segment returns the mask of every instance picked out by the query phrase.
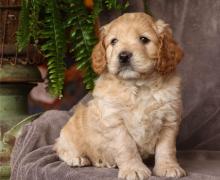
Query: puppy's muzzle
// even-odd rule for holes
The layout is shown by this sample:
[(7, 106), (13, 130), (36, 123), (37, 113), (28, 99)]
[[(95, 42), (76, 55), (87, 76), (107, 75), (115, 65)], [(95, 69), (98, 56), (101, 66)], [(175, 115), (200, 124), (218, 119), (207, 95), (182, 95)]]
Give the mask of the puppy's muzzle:
[(129, 65), (130, 64), (131, 56), (132, 58), (132, 53), (128, 51), (124, 51), (120, 52), (118, 56), (120, 65), (124, 66), (125, 65)]

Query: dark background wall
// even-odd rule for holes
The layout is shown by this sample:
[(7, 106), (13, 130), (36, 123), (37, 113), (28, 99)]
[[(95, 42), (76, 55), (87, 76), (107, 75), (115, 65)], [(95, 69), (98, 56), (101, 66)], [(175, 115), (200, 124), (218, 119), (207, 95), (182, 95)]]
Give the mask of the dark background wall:
[(179, 147), (186, 149), (192, 147), (199, 149), (202, 148), (213, 149), (220, 148), (220, 1), (218, 0), (171, 0), (147, 0), (147, 3), (150, 8), (150, 10), (155, 17), (163, 19), (170, 24), (174, 32), (174, 35), (183, 48), (185, 53), (185, 56), (182, 62), (179, 66), (179, 69), (183, 78), (183, 98), (184, 108), (183, 121), (179, 138)]

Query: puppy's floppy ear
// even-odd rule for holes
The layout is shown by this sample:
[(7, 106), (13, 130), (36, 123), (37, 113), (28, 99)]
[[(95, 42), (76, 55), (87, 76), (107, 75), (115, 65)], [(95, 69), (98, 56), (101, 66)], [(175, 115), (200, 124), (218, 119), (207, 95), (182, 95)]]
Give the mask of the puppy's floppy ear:
[(157, 58), (155, 67), (156, 71), (157, 71), (162, 74), (166, 74), (171, 72), (175, 70), (176, 66), (181, 60), (183, 56), (183, 52), (181, 48), (178, 45), (173, 38), (171, 29), (168, 26), (168, 24), (165, 24), (163, 21), (159, 20), (156, 22), (157, 30), (157, 31), (159, 35), (159, 44)]
[(100, 74), (105, 70), (107, 62), (106, 59), (106, 51), (104, 43), (104, 27), (103, 27), (99, 30), (101, 31), (100, 34), (100, 39), (99, 41), (94, 48), (92, 52), (92, 66), (94, 71), (98, 74)]

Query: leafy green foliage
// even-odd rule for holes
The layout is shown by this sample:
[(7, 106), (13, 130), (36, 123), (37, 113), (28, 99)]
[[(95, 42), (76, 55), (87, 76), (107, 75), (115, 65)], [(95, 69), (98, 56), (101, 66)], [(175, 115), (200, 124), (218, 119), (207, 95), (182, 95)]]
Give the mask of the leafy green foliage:
[(128, 0), (124, 1), (124, 3), (121, 3), (117, 0), (105, 0), (106, 7), (109, 9), (123, 10), (127, 8), (129, 5), (129, 4)]
[[(124, 3), (120, 3), (116, 0), (94, 0), (93, 10), (91, 11), (86, 8), (82, 0), (46, 0), (48, 1), (40, 0), (22, 0), (22, 9), (20, 15), (20, 25), (17, 34), (17, 43), (20, 51), (28, 46), (29, 43), (35, 43), (43, 53), (48, 63), (49, 90), (53, 95), (61, 97), (64, 81), (64, 77), (65, 65), (64, 61), (65, 57), (66, 49), (68, 49), (67, 53), (73, 53), (77, 68), (83, 72), (85, 85), (87, 89), (92, 89), (94, 85), (94, 80), (96, 76), (91, 67), (91, 54), (93, 47), (97, 42), (97, 38), (95, 34), (95, 23), (99, 15), (105, 7), (111, 9), (124, 10), (128, 5), (128, 0), (124, 1)], [(70, 43), (72, 48), (66, 48)]]
[[(77, 68), (84, 71), (84, 82), (86, 86), (87, 89), (93, 89), (94, 85), (94, 80), (96, 76), (91, 67), (91, 53), (93, 48), (97, 41), (97, 39), (95, 35), (94, 25), (97, 19), (97, 18), (103, 9), (104, 8), (103, 4), (101, 0), (94, 0), (94, 4), (93, 11), (90, 13), (87, 11), (82, 1), (74, 1), (74, 3), (71, 8), (70, 8), (68, 17), (71, 17), (68, 21), (68, 26), (72, 27), (72, 30), (71, 35), (72, 41), (75, 45), (73, 46), (72, 51), (74, 52)], [(122, 9), (126, 7), (114, 0), (106, 0), (105, 2), (109, 9), (115, 8), (116, 9)], [(126, 5), (127, 7), (127, 2)]]
[(20, 18), (20, 25), (18, 29), (16, 38), (18, 46), (18, 50), (19, 52), (26, 48), (30, 40), (30, 34), (29, 30), (30, 24), (29, 12), (30, 4), (28, 0), (22, 0), (21, 4), (22, 8), (21, 10), (19, 20)]
[(46, 6), (47, 6), (45, 19), (43, 20), (44, 24), (44, 28), (41, 32), (41, 36), (45, 41), (45, 42), (41, 47), (41, 49), (44, 53), (48, 61), (49, 85), (50, 84), (49, 88), (50, 92), (56, 96), (60, 96), (61, 98), (64, 81), (64, 73), (65, 67), (64, 58), (66, 46), (66, 44), (64, 32), (64, 27), (62, 23), (61, 18), (56, 0), (49, 0), (51, 1), (46, 1)]
[(39, 21), (40, 11), (40, 9), (46, 4), (42, 1), (44, 0), (30, 0), (31, 3), (29, 4), (31, 5), (30, 8), (30, 14), (29, 12), (30, 20), (30, 33), (31, 37), (33, 40), (36, 45), (38, 42), (38, 38), (40, 35), (40, 25), (41, 21)]
[(71, 37), (72, 43), (74, 43), (73, 47), (71, 51), (73, 51), (75, 57), (77, 68), (84, 71), (84, 82), (86, 86), (87, 89), (92, 89), (94, 85), (94, 79), (96, 76), (91, 67), (91, 60), (90, 58), (92, 49), (95, 44), (97, 40), (95, 36), (93, 21), (95, 15), (96, 17), (98, 13), (97, 13), (93, 16), (89, 16), (89, 15), (82, 1), (77, 1), (71, 8), (69, 12), (70, 13), (72, 13), (68, 16), (71, 17), (68, 21), (68, 26), (70, 26), (72, 30), (71, 33)]

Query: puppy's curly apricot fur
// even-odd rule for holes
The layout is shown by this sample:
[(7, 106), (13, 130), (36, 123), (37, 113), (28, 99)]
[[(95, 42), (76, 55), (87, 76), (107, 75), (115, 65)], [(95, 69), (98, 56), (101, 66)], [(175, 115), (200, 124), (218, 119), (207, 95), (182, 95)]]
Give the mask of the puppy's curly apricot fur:
[(136, 180), (149, 178), (151, 172), (142, 160), (147, 158), (151, 154), (155, 154), (155, 166), (153, 170), (154, 174), (159, 176), (176, 177), (180, 177), (186, 175), (185, 171), (179, 166), (176, 157), (176, 138), (181, 120), (181, 110), (182, 106), (181, 95), (181, 82), (180, 78), (175, 71), (176, 66), (180, 61), (183, 55), (182, 51), (173, 38), (171, 30), (167, 24), (160, 20), (156, 21), (148, 15), (143, 13), (130, 13), (121, 16), (102, 28), (100, 40), (93, 50), (92, 57), (94, 71), (100, 75), (96, 82), (93, 94), (94, 98), (85, 105), (79, 104), (77, 107), (73, 116), (63, 128), (57, 141), (54, 147), (59, 157), (70, 166), (84, 166), (93, 165), (99, 167), (119, 167), (119, 178)]

